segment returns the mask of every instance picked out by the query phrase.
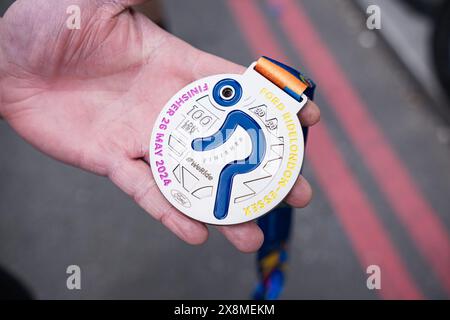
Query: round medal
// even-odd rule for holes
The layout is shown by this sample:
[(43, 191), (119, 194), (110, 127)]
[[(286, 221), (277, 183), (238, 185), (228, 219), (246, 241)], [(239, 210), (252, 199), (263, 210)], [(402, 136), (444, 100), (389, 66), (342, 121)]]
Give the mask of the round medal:
[[(243, 75), (229, 74), (215, 75), (198, 80), (188, 85), (175, 94), (165, 106), (158, 117), (153, 130), (150, 145), (150, 164), (156, 183), (167, 200), (181, 212), (196, 220), (211, 224), (224, 225), (241, 223), (255, 219), (267, 213), (281, 202), (292, 188), (301, 170), (304, 154), (304, 139), (300, 122), (297, 116), (298, 111), (306, 104), (307, 98), (303, 92), (296, 92), (271, 81), (263, 73), (259, 72), (257, 64), (253, 63)], [(308, 85), (303, 84), (303, 91)]]

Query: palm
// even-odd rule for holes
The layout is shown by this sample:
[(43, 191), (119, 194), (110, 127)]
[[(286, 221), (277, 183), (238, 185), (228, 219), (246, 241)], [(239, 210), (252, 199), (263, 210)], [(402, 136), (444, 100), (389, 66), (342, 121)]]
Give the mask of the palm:
[[(119, 187), (132, 196), (145, 209), (160, 220), (179, 236), (190, 243), (199, 243), (206, 239), (207, 232), (205, 226), (182, 215), (168, 204), (156, 188), (148, 167), (141, 159), (148, 157), (148, 142), (153, 123), (164, 103), (179, 89), (196, 78), (218, 72), (239, 72), (241, 67), (201, 52), (161, 30), (143, 16), (129, 11), (117, 4), (94, 5), (95, 1), (81, 0), (82, 25), (80, 30), (70, 30), (66, 25), (66, 7), (74, 2), (59, 1), (49, 6), (47, 0), (33, 1), (33, 9), (28, 1), (18, 1), (7, 13), (0, 23), (0, 80), (3, 88), (13, 88), (7, 91), (2, 89), (0, 112), (20, 135), (39, 149), (59, 160), (111, 178)], [(253, 223), (222, 230), (226, 236), (242, 250), (254, 250), (261, 242), (260, 230)]]
[[(26, 22), (18, 28), (5, 29), (2, 35), (16, 38), (13, 46), (5, 49), (5, 61), (15, 61), (19, 55), (19, 65), (8, 64), (6, 71), (17, 78), (26, 71), (29, 78), (9, 81), (26, 82), (27, 89), (6, 98), (6, 115), (15, 129), (26, 139), (36, 146), (54, 157), (102, 174), (107, 174), (107, 168), (120, 153), (142, 158), (155, 115), (174, 91), (191, 79), (173, 76), (179, 74), (176, 63), (180, 59), (173, 59), (174, 65), (163, 64), (161, 60), (169, 43), (181, 47), (189, 47), (160, 30), (144, 17), (125, 11), (114, 17), (105, 18), (107, 14), (121, 9), (110, 6), (98, 9), (82, 19), (87, 25), (78, 30), (71, 30), (66, 27), (64, 18), (59, 25), (42, 24), (46, 30), (35, 28), (36, 21), (26, 16), (28, 10), (23, 10), (20, 19)], [(98, 161), (100, 155), (104, 157), (96, 168), (88, 168), (91, 159)], [(58, 11), (67, 19), (63, 2), (58, 2)], [(21, 10), (20, 6), (27, 6), (26, 2), (16, 4), (11, 10)], [(8, 112), (8, 103), (16, 105)], [(55, 39), (55, 27), (60, 35)], [(51, 12), (41, 12), (43, 16)]]

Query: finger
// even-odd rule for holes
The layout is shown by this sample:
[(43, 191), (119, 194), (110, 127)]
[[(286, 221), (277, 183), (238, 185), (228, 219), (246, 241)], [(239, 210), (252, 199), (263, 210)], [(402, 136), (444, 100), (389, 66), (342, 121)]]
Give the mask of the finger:
[(127, 7), (137, 5), (142, 4), (146, 2), (148, 2), (151, 0), (119, 0), (119, 2), (123, 4), (123, 5)]
[(230, 226), (219, 226), (217, 227), (220, 232), (239, 250), (246, 253), (256, 252), (261, 246), (264, 240), (264, 235), (262, 231), (258, 225), (254, 222), (249, 222)]
[(294, 186), (285, 198), (285, 202), (294, 207), (298, 208), (302, 208), (308, 205), (312, 198), (312, 189), (308, 181), (304, 177), (300, 175), (294, 185)]
[(121, 6), (125, 7), (129, 7), (142, 4), (146, 2), (148, 2), (151, 0), (118, 0), (114, 1), (108, 0), (103, 0), (102, 2), (108, 5), (113, 4), (118, 4)]
[(118, 162), (109, 170), (108, 177), (121, 189), (135, 200), (140, 206), (174, 233), (181, 239), (190, 244), (203, 244), (207, 239), (208, 235), (208, 231), (205, 225), (188, 217), (180, 212), (169, 203), (160, 192), (154, 180), (150, 169), (146, 163), (141, 160), (125, 159)]
[[(101, 0), (99, 3), (102, 8), (107, 10), (106, 11), (106, 15), (110, 17), (112, 16), (116, 16), (121, 13), (126, 12), (130, 7), (140, 5), (144, 3), (150, 1), (148, 0), (118, 0), (114, 1), (108, 0)], [(91, 0), (89, 4), (93, 4)]]
[(311, 126), (319, 122), (320, 118), (320, 109), (313, 101), (309, 100), (299, 113), (299, 117), (300, 121), (303, 126)]

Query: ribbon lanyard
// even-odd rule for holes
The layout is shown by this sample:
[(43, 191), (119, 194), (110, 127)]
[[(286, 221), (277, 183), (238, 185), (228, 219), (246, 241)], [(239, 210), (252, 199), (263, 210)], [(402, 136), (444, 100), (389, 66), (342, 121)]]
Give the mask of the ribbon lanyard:
[(313, 99), (316, 85), (311, 79), (307, 78), (300, 72), (292, 68), (273, 59), (264, 56), (259, 58), (255, 66), (255, 70), (267, 79), (283, 90), (293, 98), (299, 102), (303, 101), (301, 95), (304, 93), (308, 98)]
[[(280, 205), (269, 213), (258, 220), (258, 224), (264, 232), (265, 238), (264, 242), (257, 255), (257, 261), (259, 281), (253, 294), (253, 298), (257, 300), (266, 300), (277, 299), (281, 293), (284, 285), (285, 278), (284, 274), (288, 257), (287, 250), (292, 221), (292, 208), (286, 205)], [(303, 99), (301, 94), (305, 94), (311, 100), (314, 98), (315, 84), (312, 80), (307, 78), (300, 72), (290, 67), (268, 57), (262, 57), (258, 59), (254, 68), (257, 72), (270, 81), (300, 103)], [(302, 126), (305, 142), (306, 143), (308, 128)]]

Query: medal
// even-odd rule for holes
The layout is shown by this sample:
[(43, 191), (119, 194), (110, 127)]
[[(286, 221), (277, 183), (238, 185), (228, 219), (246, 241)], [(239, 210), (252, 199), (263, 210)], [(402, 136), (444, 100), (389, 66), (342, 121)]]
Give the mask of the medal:
[(260, 217), (278, 205), (290, 191), (299, 175), (303, 163), (305, 143), (301, 125), (297, 115), (316, 86), (297, 71), (274, 60), (262, 57), (248, 68), (244, 74), (219, 74), (200, 79), (186, 86), (173, 96), (162, 110), (155, 123), (150, 142), (150, 166), (156, 182), (163, 195), (177, 209), (191, 218), (209, 224), (228, 225), (246, 222)]

